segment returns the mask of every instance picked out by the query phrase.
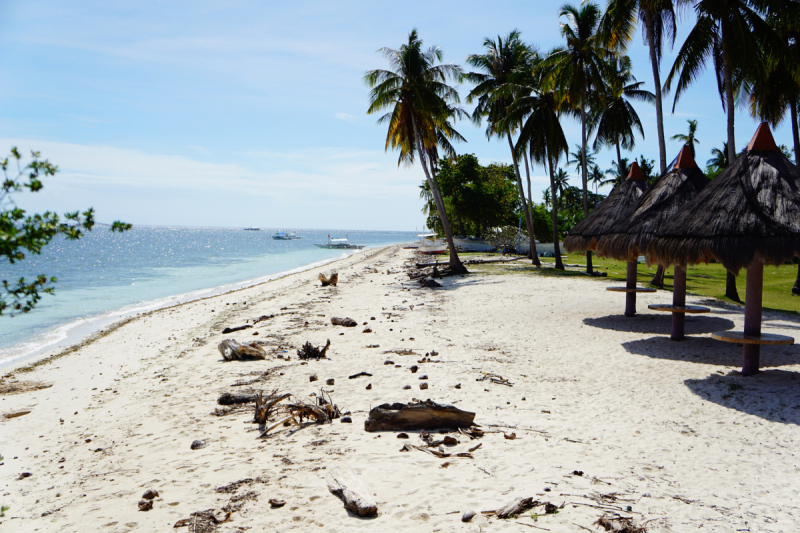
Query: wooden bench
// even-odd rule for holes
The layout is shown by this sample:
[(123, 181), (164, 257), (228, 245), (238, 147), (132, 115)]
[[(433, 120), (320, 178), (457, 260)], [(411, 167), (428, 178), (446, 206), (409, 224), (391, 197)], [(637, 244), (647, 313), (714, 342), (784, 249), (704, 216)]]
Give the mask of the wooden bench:
[(766, 345), (790, 345), (794, 344), (794, 338), (788, 336), (773, 334), (763, 333), (759, 335), (747, 335), (741, 331), (724, 331), (711, 333), (711, 337), (719, 341), (741, 344)]
[(684, 313), (693, 314), (708, 313), (710, 312), (710, 308), (692, 305), (678, 306), (667, 304), (651, 304), (647, 307), (652, 310), (676, 313)]
[(606, 290), (615, 292), (636, 293), (653, 293), (658, 290), (651, 288), (644, 288), (638, 287), (634, 288), (620, 287), (607, 287)]

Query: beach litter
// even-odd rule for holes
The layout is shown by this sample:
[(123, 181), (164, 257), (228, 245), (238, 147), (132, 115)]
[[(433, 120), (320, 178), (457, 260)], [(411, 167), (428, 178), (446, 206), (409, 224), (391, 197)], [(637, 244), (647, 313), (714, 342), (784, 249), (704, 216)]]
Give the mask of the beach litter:
[(376, 516), (378, 511), (377, 506), (369, 491), (354, 470), (346, 463), (343, 462), (329, 467), (326, 474), (326, 482), (329, 490), (343, 501), (346, 509), (362, 517)]
[(321, 283), (322, 287), (331, 286), (337, 286), (338, 280), (338, 273), (332, 272), (329, 278), (324, 275), (326, 274), (320, 273), (318, 277)]
[(383, 404), (371, 409), (365, 424), (365, 431), (379, 431), (383, 430), (398, 431), (421, 429), (436, 429), (467, 428), (473, 425), (475, 413), (462, 410), (452, 405), (439, 404), (430, 400), (424, 402), (404, 404), (400, 403), (388, 404)]
[(250, 343), (242, 344), (233, 339), (225, 339), (218, 345), (218, 349), (222, 355), (225, 361), (240, 360), (261, 360), (266, 359), (266, 352), (257, 343)]
[(338, 325), (346, 327), (355, 327), (359, 324), (353, 319), (348, 317), (343, 318), (337, 317), (332, 317), (331, 320), (332, 325)]
[(330, 346), (330, 340), (327, 341), (324, 347), (315, 347), (308, 341), (299, 349), (297, 351), (298, 358), (302, 360), (319, 359), (325, 359), (327, 351)]

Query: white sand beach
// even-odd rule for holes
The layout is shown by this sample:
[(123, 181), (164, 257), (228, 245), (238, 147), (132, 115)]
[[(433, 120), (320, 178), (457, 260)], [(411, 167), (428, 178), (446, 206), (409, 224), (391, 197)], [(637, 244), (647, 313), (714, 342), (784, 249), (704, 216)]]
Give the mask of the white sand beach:
[[(558, 532), (603, 531), (595, 522), (607, 511), (631, 517), (654, 532), (789, 532), (800, 528), (800, 346), (767, 346), (762, 349), (762, 373), (751, 377), (740, 376), (742, 348), (710, 339), (709, 332), (743, 327), (743, 308), (690, 296), (687, 301), (712, 307), (709, 315), (686, 317), (687, 341), (669, 341), (670, 315), (646, 310), (648, 303), (671, 303), (671, 292), (640, 296), (638, 317), (623, 317), (624, 295), (604, 291), (605, 283), (584, 276), (560, 277), (521, 273), (516, 265), (470, 267), (471, 275), (441, 279), (442, 289), (422, 289), (405, 274), (411, 251), (391, 247), (357, 254), (321, 269), (339, 271), (339, 286), (321, 288), (314, 269), (227, 294), (151, 312), (29, 371), (14, 370), (3, 378), (0, 388), (42, 382), (50, 387), (0, 395), (0, 504), (7, 506), (0, 532), (135, 532), (192, 531), (172, 526), (196, 512), (212, 509), (227, 521), (202, 531), (407, 531), (430, 532), (546, 531)], [(459, 441), (444, 459), (416, 450), (400, 452), (405, 443), (423, 445), (416, 431), (403, 441), (393, 432), (366, 432), (363, 424), (371, 407), (416, 399), (452, 404), (473, 413), (485, 436), (475, 439), (451, 431)], [(219, 394), (281, 391), (305, 398), (323, 387), (342, 411), (350, 411), (353, 423), (281, 427), (260, 439), (251, 404), (231, 409), (216, 405)], [(373, 495), (380, 513), (374, 518), (357, 518), (326, 488), (325, 469), (342, 461), (352, 466)], [(224, 362), (216, 346), (225, 338), (266, 341), (267, 360)], [(500, 508), (520, 495), (555, 504), (559, 512), (540, 516), (543, 506), (506, 521), (481, 512)], [(793, 315), (764, 312), (764, 331), (800, 337), (800, 319)], [(300, 361), (295, 352), (303, 343), (322, 344), (332, 341), (327, 360)], [(147, 488), (159, 491), (151, 511), (140, 511), (137, 504)], [(223, 335), (220, 331), (272, 313), (254, 328)], [(352, 329), (330, 325), (331, 317), (352, 317), (360, 324)], [(487, 372), (502, 376), (509, 386), (483, 379)], [(461, 523), (462, 512), (472, 509), (479, 514), (469, 523)], [(454, 455), (479, 445), (471, 459)], [(285, 499), (285, 507), (271, 508), (269, 499)], [(206, 441), (204, 449), (189, 449), (197, 438)], [(433, 362), (417, 362), (434, 350)], [(373, 374), (348, 380), (360, 371)]]

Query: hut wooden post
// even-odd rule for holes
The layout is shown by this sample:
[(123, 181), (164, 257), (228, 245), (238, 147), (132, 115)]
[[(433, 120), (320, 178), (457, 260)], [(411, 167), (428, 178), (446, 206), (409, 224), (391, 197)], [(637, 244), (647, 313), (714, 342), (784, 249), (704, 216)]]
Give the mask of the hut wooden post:
[[(685, 307), (686, 297), (686, 265), (674, 265), (674, 272), (673, 295), (673, 307)], [(672, 325), (671, 340), (683, 340), (685, 337), (684, 333), (685, 329), (685, 313), (677, 312), (679, 313), (672, 312)]]
[(638, 266), (636, 261), (628, 261), (627, 264), (626, 288), (630, 290), (626, 294), (626, 301), (625, 316), (631, 317), (636, 315), (636, 292), (635, 292), (637, 280), (637, 268)]
[[(745, 318), (744, 335), (761, 336), (763, 274), (763, 262), (757, 256), (747, 269), (745, 304)], [(760, 356), (760, 344), (744, 344), (743, 353), (743, 363), (742, 374), (751, 375), (759, 372)]]

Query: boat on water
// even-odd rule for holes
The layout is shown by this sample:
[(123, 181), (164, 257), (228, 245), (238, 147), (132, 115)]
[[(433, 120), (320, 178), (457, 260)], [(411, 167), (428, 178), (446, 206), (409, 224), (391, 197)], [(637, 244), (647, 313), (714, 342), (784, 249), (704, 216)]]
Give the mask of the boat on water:
[(271, 236), (275, 240), (295, 240), (302, 238), (298, 236), (293, 232), (288, 233), (284, 232), (277, 232)]
[(314, 244), (317, 248), (334, 249), (361, 249), (365, 248), (365, 245), (358, 245), (350, 243), (347, 237), (345, 238), (332, 239), (329, 234), (327, 243), (319, 244)]
[(260, 228), (256, 227), (247, 227), (243, 229), (246, 231), (260, 231)]

